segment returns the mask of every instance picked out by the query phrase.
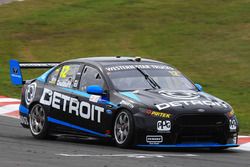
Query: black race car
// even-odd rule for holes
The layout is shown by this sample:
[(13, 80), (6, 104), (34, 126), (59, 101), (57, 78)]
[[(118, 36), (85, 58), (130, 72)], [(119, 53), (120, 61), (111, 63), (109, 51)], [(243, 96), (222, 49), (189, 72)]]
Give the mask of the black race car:
[[(21, 125), (26, 128), (30, 128), (31, 133), (35, 138), (42, 139), (60, 134), (69, 135), (98, 137), (102, 138), (113, 139), (118, 147), (124, 147), (134, 146), (141, 147), (196, 147), (219, 148), (237, 147), (238, 135), (238, 122), (231, 106), (227, 103), (211, 95), (204, 92), (199, 84), (194, 84), (179, 71), (170, 65), (162, 62), (146, 59), (127, 57), (105, 57), (83, 58), (66, 61), (62, 63), (20, 63), (15, 60), (10, 60), (10, 72), (12, 83), (16, 85), (23, 84), (20, 108), (20, 115)], [(21, 68), (46, 68), (53, 67), (42, 75), (35, 79), (31, 80), (23, 81), (21, 72)]]

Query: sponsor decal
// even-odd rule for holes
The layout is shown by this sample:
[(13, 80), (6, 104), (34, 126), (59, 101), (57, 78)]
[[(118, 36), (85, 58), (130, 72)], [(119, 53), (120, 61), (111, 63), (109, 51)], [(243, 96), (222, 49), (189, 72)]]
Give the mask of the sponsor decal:
[(230, 119), (229, 122), (229, 128), (231, 132), (232, 132), (236, 131), (237, 127), (237, 123), (235, 119)]
[(112, 110), (106, 110), (106, 113), (110, 115), (112, 115)]
[(35, 96), (36, 90), (36, 85), (37, 87), (36, 83), (31, 83), (33, 84), (28, 85), (25, 91), (25, 101), (28, 106), (33, 100)]
[(120, 71), (129, 70), (133, 70), (137, 68), (142, 69), (150, 69), (165, 70), (174, 70), (174, 68), (164, 65), (160, 65), (148, 64), (131, 64), (129, 65), (121, 65), (111, 66), (104, 68), (109, 72)]
[(167, 103), (163, 103), (155, 105), (158, 109), (159, 110), (168, 109), (166, 108), (175, 107), (180, 107), (184, 105), (186, 106), (193, 105), (211, 106), (215, 106), (227, 108), (229, 107), (224, 103), (222, 102), (213, 102), (209, 100), (192, 100), (190, 101), (174, 101)]
[(199, 112), (205, 112), (206, 110), (201, 108), (196, 110)]
[(21, 78), (22, 78), (21, 75), (17, 74), (11, 74), (12, 77)]
[(146, 138), (146, 142), (150, 144), (159, 144), (163, 142), (163, 136), (161, 135), (147, 135)]
[(166, 118), (170, 118), (171, 116), (171, 114), (161, 112), (149, 110), (148, 109), (145, 113), (148, 115), (156, 117)]
[(18, 72), (18, 68), (14, 67), (12, 69), (13, 74), (16, 74), (17, 76)]
[(123, 99), (120, 103), (120, 105), (123, 105), (127, 106), (132, 109), (133, 107), (134, 109), (134, 105), (133, 104), (128, 102), (124, 100)]
[(44, 89), (44, 90), (40, 100), (40, 103), (45, 105), (52, 106), (52, 108), (54, 108), (60, 110), (64, 112), (68, 112), (69, 114), (73, 114), (79, 117), (81, 117), (88, 120), (95, 121), (99, 123), (101, 122), (101, 113), (105, 112), (104, 111), (104, 108), (96, 105), (93, 105), (87, 102), (83, 101), (79, 101), (75, 98), (65, 95), (55, 91), (53, 92), (52, 90), (45, 88)]
[(193, 92), (179, 91), (172, 92), (170, 91), (163, 90), (159, 91), (160, 94), (164, 96), (169, 98), (180, 99), (196, 99), (200, 97), (200, 96), (197, 92)]
[(168, 120), (161, 120), (157, 122), (157, 128), (158, 132), (170, 132), (171, 128), (171, 122)]
[(97, 103), (98, 101), (101, 97), (102, 96), (95, 95), (91, 95), (89, 99), (90, 103), (91, 102)]
[(177, 77), (181, 76), (181, 73), (179, 71), (173, 70), (175, 71), (168, 71), (172, 76)]
[(75, 80), (73, 84), (73, 87), (76, 88), (77, 88), (79, 81), (77, 80)]

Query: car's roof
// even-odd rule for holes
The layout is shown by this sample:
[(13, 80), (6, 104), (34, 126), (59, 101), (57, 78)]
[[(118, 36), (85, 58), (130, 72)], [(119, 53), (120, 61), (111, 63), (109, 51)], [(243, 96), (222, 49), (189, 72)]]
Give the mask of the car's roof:
[[(98, 66), (102, 66), (116, 64), (126, 64), (135, 62), (140, 64), (151, 63), (163, 64), (164, 63), (159, 61), (148, 59), (137, 57), (129, 57), (117, 56), (115, 57), (96, 57), (82, 58), (74, 59), (66, 61), (67, 62), (76, 62), (89, 63)], [(164, 64), (166, 64), (165, 62)]]

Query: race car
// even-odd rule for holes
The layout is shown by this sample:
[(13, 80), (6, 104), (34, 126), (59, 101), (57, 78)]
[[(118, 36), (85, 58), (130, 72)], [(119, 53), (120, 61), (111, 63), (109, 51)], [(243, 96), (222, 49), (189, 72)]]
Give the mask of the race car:
[[(70, 60), (60, 63), (51, 63), (47, 62), (33, 63), (18, 62), (17, 60), (10, 60), (10, 74), (11, 80), (14, 85), (23, 85), (22, 90), (20, 109), (20, 118), (22, 126), (30, 129), (31, 134), (38, 139), (44, 139), (60, 135), (86, 136), (105, 139), (111, 139), (118, 147), (127, 148), (132, 146), (145, 148), (150, 147), (176, 148), (180, 147), (197, 148), (215, 148), (224, 149), (230, 147), (237, 147), (239, 127), (237, 119), (231, 106), (226, 102), (203, 91), (202, 86), (198, 84), (195, 84), (174, 67), (165, 63), (153, 60), (136, 57), (102, 57), (82, 58)], [(21, 68), (50, 68), (47, 72), (34, 79), (24, 81), (21, 72)]]

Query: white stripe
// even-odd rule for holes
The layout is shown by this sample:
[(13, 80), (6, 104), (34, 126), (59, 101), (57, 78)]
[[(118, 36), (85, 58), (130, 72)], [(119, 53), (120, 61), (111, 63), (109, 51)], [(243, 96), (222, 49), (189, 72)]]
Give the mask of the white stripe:
[(0, 98), (0, 102), (20, 102), (20, 100), (19, 99), (9, 98)]
[(229, 149), (236, 150), (249, 151), (250, 151), (250, 141), (249, 143), (241, 144), (239, 147), (235, 148), (231, 148)]
[(98, 154), (94, 155), (88, 154), (66, 154), (60, 153), (62, 154), (56, 154), (56, 155), (68, 157), (119, 157), (136, 158), (156, 158), (173, 157), (192, 157), (197, 156), (199, 155), (191, 154)]
[(242, 150), (246, 151), (250, 151), (250, 143), (246, 143), (241, 145), (240, 145), (239, 149)]
[(239, 135), (239, 138), (246, 138), (250, 137), (250, 136), (243, 136)]
[(3, 114), (15, 111), (19, 110), (19, 104), (9, 104), (11, 105), (7, 105), (0, 107), (0, 114)]

